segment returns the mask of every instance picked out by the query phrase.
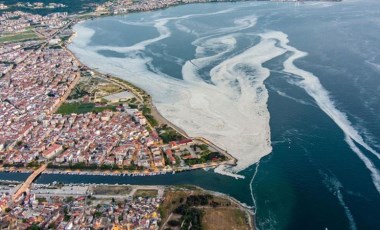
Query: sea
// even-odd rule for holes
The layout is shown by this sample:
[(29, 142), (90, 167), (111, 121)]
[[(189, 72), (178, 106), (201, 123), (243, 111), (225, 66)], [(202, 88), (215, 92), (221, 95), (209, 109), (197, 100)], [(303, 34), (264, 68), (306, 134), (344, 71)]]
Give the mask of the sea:
[[(58, 175), (44, 174), (38, 178), (37, 183), (49, 183), (55, 181), (71, 183), (166, 184), (192, 184), (231, 195), (254, 209), (256, 226), (260, 229), (380, 229), (380, 4), (379, 0), (345, 0), (341, 2), (241, 2), (196, 4), (184, 5), (161, 10), (98, 18), (79, 23), (74, 28), (76, 35), (69, 47), (83, 63), (102, 72), (118, 76), (139, 86), (151, 94), (159, 111), (172, 122), (182, 128), (192, 136), (204, 136), (224, 148), (238, 159), (237, 167), (214, 170), (201, 170), (147, 177)], [(0, 179), (24, 180), (28, 174), (0, 173)]]

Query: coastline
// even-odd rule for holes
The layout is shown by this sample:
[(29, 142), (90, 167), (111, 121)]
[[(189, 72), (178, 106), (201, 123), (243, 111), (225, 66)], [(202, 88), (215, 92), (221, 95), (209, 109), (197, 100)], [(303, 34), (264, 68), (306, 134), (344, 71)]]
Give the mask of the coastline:
[[(231, 166), (237, 166), (237, 158), (239, 158), (239, 164), (246, 161), (240, 159), (247, 151), (247, 146), (245, 149), (235, 148), (231, 148), (232, 145), (223, 147), (221, 147), (226, 139), (218, 140), (212, 136), (208, 136), (207, 140), (201, 133), (198, 138), (197, 135), (187, 135), (193, 131), (188, 129), (185, 131), (167, 119), (157, 108), (154, 104), (152, 98), (147, 92), (124, 78), (117, 74), (111, 73), (108, 71), (101, 71), (97, 68), (96, 69), (91, 68), (87, 65), (81, 64), (95, 72), (101, 72), (107, 75), (113, 75), (109, 80), (115, 79), (126, 82), (126, 85), (130, 92), (134, 94), (138, 99), (138, 95), (133, 89), (137, 89), (145, 94), (149, 96), (149, 106), (155, 119), (156, 120), (167, 125), (183, 136), (190, 139), (197, 140), (212, 146), (230, 158)], [(254, 162), (250, 162), (237, 170), (240, 171), (246, 168), (256, 162), (262, 157), (270, 153), (272, 149), (271, 150), (269, 123), (269, 113), (267, 110), (267, 118), (261, 121), (265, 123), (255, 126), (256, 129), (261, 128), (266, 130), (266, 134), (260, 133), (260, 141), (255, 142), (256, 146), (261, 146), (258, 144), (263, 144), (263, 149), (258, 149), (251, 156)], [(210, 1), (198, 1), (188, 3), (174, 4), (147, 10), (136, 10), (132, 12), (131, 11), (123, 13), (109, 13), (95, 12), (91, 15), (88, 15), (88, 19), (79, 18), (79, 21), (75, 22), (75, 25), (100, 17), (123, 15), (127, 15), (131, 13), (136, 13), (148, 11), (159, 10), (171, 7), (189, 4), (210, 3)], [(75, 30), (71, 38), (70, 36), (69, 43), (77, 36)], [(233, 150), (234, 155), (230, 154), (224, 149)], [(71, 52), (75, 58), (76, 56), (74, 53), (66, 47), (65, 48)], [(247, 53), (245, 56), (251, 57), (252, 53)], [(219, 2), (231, 2), (229, 1), (216, 1)], [(265, 147), (263, 139), (265, 135)], [(78, 58), (75, 59), (80, 63), (81, 63)], [(224, 174), (231, 176), (228, 172)], [(221, 167), (219, 171), (224, 171)], [(263, 101), (262, 105), (267, 104)], [(165, 107), (162, 111), (166, 112)], [(209, 139), (212, 138), (212, 143)], [(235, 151), (237, 150), (244, 150), (242, 151)], [(214, 144), (215, 142), (220, 144)], [(248, 146), (252, 148), (252, 145)], [(231, 175), (235, 177), (235, 174)]]
[[(105, 171), (93, 170), (89, 171), (85, 170), (61, 170), (49, 169), (43, 170), (42, 174), (63, 174), (74, 175), (115, 176), (151, 176), (169, 173), (173, 173), (201, 169), (208, 169), (223, 166), (223, 167), (236, 165), (237, 159), (215, 144), (203, 137), (191, 137), (182, 129), (172, 123), (161, 114), (155, 106), (151, 97), (149, 97), (149, 104), (153, 112), (153, 116), (163, 124), (167, 125), (186, 138), (199, 141), (220, 151), (223, 155), (227, 156), (228, 160), (218, 163), (195, 165), (182, 169), (175, 169), (171, 171), (149, 172), (135, 172)], [(249, 207), (241, 203), (237, 200), (225, 194), (209, 191), (207, 191), (213, 194), (227, 198), (232, 202), (238, 204), (241, 210), (244, 210), (248, 218), (250, 227), (254, 230), (254, 215), (252, 211)], [(86, 67), (95, 72), (100, 72), (83, 64), (67, 47), (75, 37), (76, 33), (74, 32), (62, 47), (65, 50), (70, 53), (73, 58), (78, 62), (78, 64)], [(4, 168), (0, 169), (3, 172), (32, 174), (36, 170), (29, 168), (23, 168), (12, 167), (8, 168)], [(111, 77), (123, 81), (127, 82), (127, 85), (131, 85), (129, 91), (137, 97), (140, 96), (132, 89), (134, 88), (142, 91), (148, 95), (145, 91), (129, 82), (116, 77)], [(69, 90), (52, 112), (53, 113), (57, 110), (60, 105), (65, 102), (71, 91)], [(85, 20), (76, 21), (75, 19), (69, 23), (68, 28), (72, 28), (75, 24), (83, 22)], [(68, 87), (71, 89), (77, 84), (80, 78), (79, 74), (75, 77), (75, 81)], [(25, 186), (29, 187), (29, 184), (25, 182), (18, 182)]]
[[(212, 142), (227, 155), (227, 150), (238, 161), (237, 165), (227, 170), (236, 173), (245, 169), (256, 162), (261, 158), (271, 152), (270, 143), (269, 116), (266, 105), (266, 90), (262, 95), (258, 95), (259, 101), (253, 100), (256, 91), (252, 90), (257, 87), (263, 87), (264, 76), (260, 76), (260, 81), (253, 86), (249, 86), (251, 94), (248, 101), (246, 95), (244, 100), (235, 100), (232, 93), (228, 94), (220, 93), (228, 90), (220, 81), (213, 85), (207, 85), (197, 81), (192, 75), (193, 67), (190, 62), (185, 64), (183, 71), (185, 71), (185, 81), (181, 82), (174, 79), (166, 78), (161, 81), (156, 80), (158, 75), (154, 73), (149, 73), (143, 67), (145, 59), (117, 59), (117, 68), (107, 64), (106, 60), (89, 47), (85, 47), (86, 42), (93, 33), (90, 29), (86, 30), (85, 25), (78, 25), (73, 29), (79, 34), (77, 39), (69, 47), (85, 64), (104, 73), (112, 75), (142, 87), (154, 97), (161, 114), (186, 131), (187, 136), (207, 138), (207, 142)], [(233, 59), (233, 63), (221, 63), (212, 74), (217, 75), (221, 72), (225, 72), (225, 65), (229, 66), (237, 62), (256, 56), (252, 49)], [(255, 17), (245, 18), (236, 22), (239, 30), (253, 27), (256, 21)], [(159, 31), (165, 31), (160, 34), (152, 40), (164, 39), (169, 35), (166, 25), (159, 24)], [(149, 39), (124, 50), (137, 49), (153, 41)], [(235, 45), (230, 38), (226, 44), (226, 48), (233, 49)], [(222, 10), (210, 14), (224, 14)], [(250, 105), (248, 110), (243, 108), (247, 103)], [(212, 98), (220, 98), (217, 104)], [(190, 88), (185, 82), (191, 81)], [(227, 78), (232, 79), (234, 75), (228, 75)], [(169, 89), (176, 87), (176, 92)], [(111, 50), (118, 52), (116, 48), (111, 48)], [(228, 108), (222, 105), (231, 104)], [(143, 83), (152, 81), (150, 85)], [(195, 59), (197, 63), (203, 60)], [(263, 52), (262, 48), (256, 51)], [(80, 33), (83, 28), (84, 34)], [(128, 73), (128, 69), (133, 70)], [(260, 75), (268, 74), (264, 72)]]
[[(94, 72), (100, 75), (106, 75), (111, 77), (106, 79), (118, 85), (123, 84), (121, 85), (129, 90), (138, 100), (142, 101), (143, 99), (141, 95), (136, 91), (140, 91), (144, 95), (148, 95), (148, 105), (152, 112), (152, 115), (156, 121), (158, 121), (159, 125), (166, 125), (173, 129), (187, 139), (200, 142), (212, 147), (224, 155), (227, 156), (228, 160), (215, 164), (207, 164), (195, 165), (181, 169), (176, 169), (168, 172), (170, 173), (177, 172), (206, 168), (216, 168), (222, 166), (236, 166), (238, 161), (235, 157), (230, 154), (225, 150), (204, 137), (190, 137), (185, 131), (174, 124), (167, 119), (160, 113), (156, 107), (153, 102), (152, 96), (144, 90), (128, 81), (114, 76), (112, 76), (108, 73), (103, 73), (100, 71), (92, 68), (82, 63), (76, 55), (66, 46), (70, 44), (68, 41), (63, 47), (66, 51), (70, 53), (75, 60), (81, 65)], [(238, 178), (245, 178), (241, 176), (236, 174), (230, 174), (226, 173), (225, 175), (232, 176)], [(115, 79), (122, 82), (115, 82)], [(150, 173), (145, 173), (150, 175), (153, 172), (148, 172)], [(73, 23), (72, 27), (73, 26), (78, 23)], [(144, 173), (145, 172), (139, 172), (139, 174)], [(79, 21), (80, 23), (84, 21)], [(76, 35), (76, 33), (72, 33)], [(69, 40), (71, 40), (71, 36)]]

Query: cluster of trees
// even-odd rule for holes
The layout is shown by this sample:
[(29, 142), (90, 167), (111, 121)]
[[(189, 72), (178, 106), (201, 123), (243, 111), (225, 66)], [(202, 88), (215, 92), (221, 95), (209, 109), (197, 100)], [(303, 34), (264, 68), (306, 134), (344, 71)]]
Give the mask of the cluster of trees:
[(50, 163), (48, 164), (48, 168), (55, 169), (68, 169), (75, 170), (79, 169), (80, 170), (84, 169), (84, 170), (88, 169), (93, 170), (98, 168), (98, 165), (94, 164), (92, 164), (88, 165), (84, 163), (80, 163), (65, 165), (58, 165)]
[(141, 166), (139, 166), (135, 165), (132, 161), (131, 165), (127, 166), (123, 166), (123, 168), (122, 168), (115, 164), (109, 165), (104, 164), (99, 166), (100, 165), (94, 164), (89, 164), (89, 165), (83, 162), (80, 163), (64, 165), (58, 165), (50, 163), (48, 164), (48, 168), (53, 169), (59, 169), (84, 170), (97, 170), (95, 169), (104, 170), (118, 170), (122, 169), (131, 170), (141, 170), (145, 169)]
[(198, 195), (191, 195), (187, 197), (185, 203), (183, 199), (179, 200), (181, 204), (175, 209), (174, 209), (173, 213), (181, 215), (180, 221), (172, 220), (167, 223), (172, 227), (181, 226), (181, 230), (185, 230), (190, 229), (198, 230), (202, 229), (201, 223), (203, 214), (202, 210), (195, 206), (202, 206), (207, 205), (213, 202), (212, 200), (212, 196), (208, 194), (202, 194)]
[(137, 109), (138, 107), (139, 106), (133, 103), (129, 103), (128, 106), (132, 109)]
[(181, 204), (181, 205), (177, 207), (174, 211), (174, 213), (182, 215), (181, 220), (182, 224), (181, 229), (185, 230), (190, 229), (190, 225), (192, 230), (198, 230), (202, 229), (202, 227), (201, 222), (203, 213), (200, 209), (193, 207), (190, 206), (186, 204)]
[(22, 163), (12, 164), (6, 164), (8, 163), (1, 165), (4, 167), (10, 167), (19, 168), (23, 168), (26, 166)]
[(26, 167), (32, 168), (36, 168), (40, 166), (40, 163), (37, 161), (32, 161), (26, 165), (28, 166)]
[(198, 148), (203, 151), (204, 151), (208, 150), (208, 146), (205, 144), (200, 144), (202, 145), (196, 144), (194, 144), (189, 147), (193, 148), (194, 151), (197, 151), (197, 147)]
[(178, 141), (183, 139), (183, 136), (170, 127), (166, 126), (168, 125), (163, 125), (162, 127), (158, 128), (157, 129), (158, 132), (160, 137), (163, 141), (163, 142), (167, 144), (168, 143), (172, 141)]
[(151, 110), (148, 106), (144, 105), (142, 109), (142, 112), (143, 114), (151, 125), (154, 127), (158, 126), (158, 123), (151, 114)]
[(208, 154), (203, 154), (200, 158), (186, 159), (185, 158), (185, 163), (188, 165), (201, 164), (206, 163), (208, 162), (216, 159), (217, 160), (223, 161), (226, 160), (226, 156), (218, 152), (212, 152)]
[(212, 196), (207, 194), (208, 195), (192, 195), (188, 197), (187, 196), (186, 204), (189, 206), (202, 206), (207, 205), (209, 204), (209, 200), (212, 199)]

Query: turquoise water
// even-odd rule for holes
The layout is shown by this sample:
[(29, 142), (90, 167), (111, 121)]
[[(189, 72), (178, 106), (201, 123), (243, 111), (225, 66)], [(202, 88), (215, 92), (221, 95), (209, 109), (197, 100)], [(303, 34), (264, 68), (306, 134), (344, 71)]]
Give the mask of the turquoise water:
[[(346, 1), (342, 3), (309, 3), (297, 5), (290, 3), (242, 3), (200, 4), (176, 7), (160, 11), (96, 19), (80, 24), (90, 30), (88, 40), (85, 46), (88, 52), (95, 51), (99, 56), (78, 53), (79, 58), (86, 64), (106, 72), (118, 71), (128, 73), (131, 62), (142, 59), (148, 60), (137, 72), (143, 77), (151, 72), (158, 73), (141, 85), (147, 87), (161, 81), (164, 88), (154, 94), (165, 94), (165, 84), (170, 80), (182, 84), (187, 73), (182, 70), (186, 62), (197, 56), (195, 39), (200, 43), (230, 36), (237, 42), (221, 45), (209, 44), (202, 55), (207, 56), (223, 53), (221, 57), (197, 69), (199, 80), (209, 84), (214, 84), (209, 72), (213, 67), (260, 44), (263, 39), (262, 34), (273, 36), (269, 41), (275, 41), (275, 46), (286, 51), (261, 64), (271, 72), (265, 83), (268, 93), (268, 106), (273, 152), (239, 173), (246, 179), (236, 179), (204, 170), (152, 177), (135, 177), (43, 175), (37, 181), (42, 183), (56, 181), (85, 183), (176, 184), (195, 184), (208, 189), (224, 192), (255, 208), (257, 226), (262, 229), (380, 229), (380, 197), (379, 193), (380, 145), (380, 52), (380, 2), (374, 0)], [(140, 42), (152, 39), (168, 31), (158, 31), (153, 22), (168, 18), (166, 28), (171, 35), (156, 41), (140, 44), (138, 51), (125, 48)], [(237, 31), (233, 31), (237, 19), (256, 17), (254, 25), (241, 28)], [(235, 63), (239, 71), (260, 75), (258, 68), (254, 66), (241, 66)], [(307, 52), (307, 56), (294, 60), (295, 68), (290, 68), (289, 61), (298, 51)], [(13, 174), (0, 174), (1, 178), (17, 177)], [(283, 42), (283, 34), (288, 36), (288, 47)], [(194, 14), (204, 14), (196, 17), (177, 17)], [(109, 68), (105, 70), (104, 60), (109, 60)], [(230, 86), (235, 92), (240, 92), (238, 87)], [(224, 53), (226, 47), (231, 49)]]

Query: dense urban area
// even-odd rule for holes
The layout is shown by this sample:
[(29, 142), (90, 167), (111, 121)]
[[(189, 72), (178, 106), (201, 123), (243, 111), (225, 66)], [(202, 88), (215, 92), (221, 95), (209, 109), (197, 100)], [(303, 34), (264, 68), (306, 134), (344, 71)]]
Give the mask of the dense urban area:
[[(72, 34), (71, 27), (77, 20), (66, 13), (55, 13), (43, 16), (17, 11), (4, 13), (1, 18), (2, 45), (0, 49), (1, 60), (0, 67), (1, 74), (0, 85), (1, 91), (0, 114), (0, 162), (5, 170), (28, 167), (34, 168), (46, 163), (51, 170), (65, 169), (120, 170), (119, 173), (141, 171), (152, 174), (159, 172), (169, 172), (194, 168), (214, 166), (231, 159), (213, 147), (198, 139), (193, 139), (181, 134), (166, 124), (157, 121), (152, 114), (153, 106), (149, 95), (126, 82), (90, 70), (81, 64), (65, 47)], [(119, 1), (114, 7), (121, 7)], [(111, 7), (107, 2), (106, 6)]]

